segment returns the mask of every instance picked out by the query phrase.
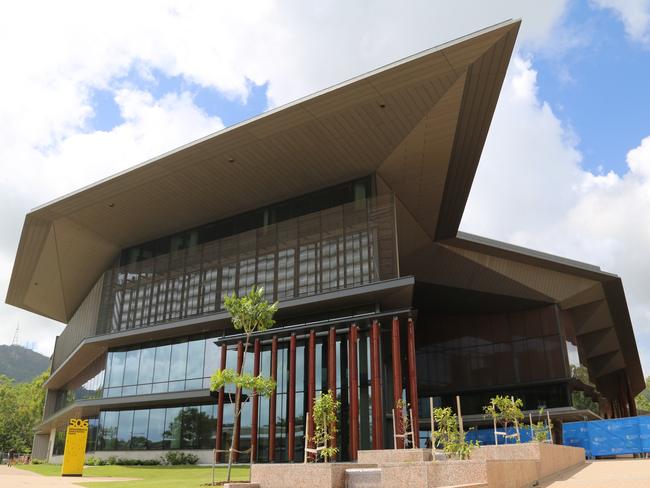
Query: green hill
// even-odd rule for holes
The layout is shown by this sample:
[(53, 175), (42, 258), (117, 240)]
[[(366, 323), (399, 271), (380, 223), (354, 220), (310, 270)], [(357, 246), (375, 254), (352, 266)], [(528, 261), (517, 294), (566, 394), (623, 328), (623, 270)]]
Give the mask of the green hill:
[(0, 345), (0, 374), (15, 380), (17, 382), (28, 382), (35, 377), (44, 371), (49, 367), (49, 358), (41, 354), (18, 345)]

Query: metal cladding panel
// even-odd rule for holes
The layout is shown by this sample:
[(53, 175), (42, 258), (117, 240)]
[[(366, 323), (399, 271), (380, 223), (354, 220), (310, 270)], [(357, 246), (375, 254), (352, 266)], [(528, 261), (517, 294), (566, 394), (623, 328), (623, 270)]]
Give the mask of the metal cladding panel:
[(101, 278), (93, 287), (88, 295), (84, 300), (70, 320), (68, 325), (57, 339), (56, 345), (52, 361), (52, 371), (55, 371), (84, 339), (95, 335), (102, 293), (103, 278)]
[(34, 434), (31, 456), (32, 459), (40, 459), (42, 460), (47, 459), (48, 455), (49, 439), (49, 434)]
[[(111, 250), (122, 248), (302, 194), (373, 173), (413, 130), (431, 110), (453, 81), (467, 72), (476, 73), (476, 93), (465, 91), (462, 103), (465, 123), (457, 125), (457, 130), (471, 133), (428, 140), (428, 144), (448, 146), (453, 139), (479, 147), (473, 154), (460, 153), (445, 163), (471, 165), (470, 171), (459, 171), (453, 184), (444, 186), (449, 198), (456, 198), (455, 187), (468, 191), (471, 181), (460, 181), (466, 174), (473, 175), (498, 93), (501, 79), (519, 25), (519, 21), (509, 21), (416, 55), (199, 140), (32, 211), (26, 221), (7, 298), (8, 303), (66, 322), (100, 274), (93, 265), (104, 261)], [(56, 260), (61, 251), (47, 252), (43, 237), (35, 241), (30, 238), (39, 220), (47, 228), (65, 217), (97, 237), (100, 247), (81, 242), (77, 246), (97, 250), (96, 254), (83, 255), (77, 262), (60, 260), (59, 267), (40, 262)], [(48, 291), (28, 301), (27, 290), (37, 266), (50, 267), (64, 279), (47, 284)], [(441, 207), (453, 212), (462, 211), (466, 191), (457, 203)], [(415, 216), (424, 220), (439, 212), (437, 208), (423, 209)], [(440, 114), (442, 120), (454, 120), (459, 110), (456, 104), (449, 108), (454, 114)], [(429, 147), (424, 157), (448, 152)], [(460, 222), (459, 215), (445, 217), (445, 222)], [(474, 104), (474, 98), (486, 98), (490, 102)], [(68, 251), (73, 255), (82, 251), (71, 246)], [(488, 66), (496, 60), (505, 66)], [(82, 272), (70, 271), (76, 264)], [(480, 126), (474, 127), (472, 120), (480, 121)]]

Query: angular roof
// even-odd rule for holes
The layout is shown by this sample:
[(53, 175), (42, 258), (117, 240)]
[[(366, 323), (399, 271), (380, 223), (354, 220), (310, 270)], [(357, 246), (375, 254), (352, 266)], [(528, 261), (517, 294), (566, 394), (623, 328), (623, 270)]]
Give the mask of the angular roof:
[(521, 21), (508, 21), (428, 50), (287, 105), (184, 146), (31, 211), (26, 217), (5, 302), (66, 323), (92, 287), (122, 248), (314, 190), (376, 172), (432, 239), (453, 238), (457, 231)]

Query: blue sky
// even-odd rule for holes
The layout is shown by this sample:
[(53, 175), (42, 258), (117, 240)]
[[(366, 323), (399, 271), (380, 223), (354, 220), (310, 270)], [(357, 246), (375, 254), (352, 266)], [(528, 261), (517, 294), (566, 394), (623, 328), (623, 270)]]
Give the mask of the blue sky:
[(585, 168), (597, 171), (600, 166), (605, 171), (625, 172), (625, 154), (650, 132), (650, 49), (628, 38), (620, 21), (610, 11), (595, 9), (583, 1), (571, 3), (566, 16), (566, 28), (574, 34), (577, 47), (558, 53), (533, 53), (535, 66), (538, 71), (539, 97), (548, 101), (562, 120), (573, 129), (579, 139), (579, 147), (584, 154)]

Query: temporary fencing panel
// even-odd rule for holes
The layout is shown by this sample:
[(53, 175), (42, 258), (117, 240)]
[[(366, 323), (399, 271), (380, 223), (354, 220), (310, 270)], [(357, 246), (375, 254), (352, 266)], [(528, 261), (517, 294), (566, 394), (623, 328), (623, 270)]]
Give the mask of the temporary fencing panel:
[[(495, 438), (494, 431), (491, 427), (490, 429), (472, 429), (466, 432), (466, 441), (478, 441), (480, 445), (495, 445)], [(509, 427), (505, 432), (503, 428), (498, 428), (496, 432), (508, 434), (506, 436), (502, 435), (498, 435), (498, 444), (514, 444), (518, 442), (514, 436), (516, 433), (515, 427)], [(532, 434), (529, 426), (523, 426), (519, 428), (520, 436), (520, 442), (524, 443), (532, 441)]]
[(563, 440), (565, 445), (585, 448), (587, 457), (643, 453), (650, 452), (650, 417), (646, 416), (583, 422), (572, 422), (563, 424)]

